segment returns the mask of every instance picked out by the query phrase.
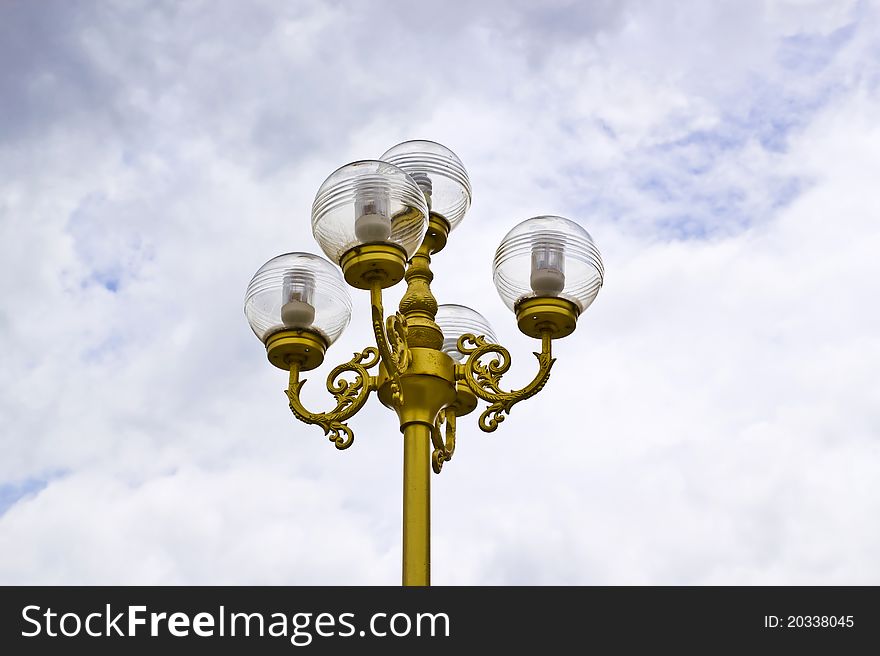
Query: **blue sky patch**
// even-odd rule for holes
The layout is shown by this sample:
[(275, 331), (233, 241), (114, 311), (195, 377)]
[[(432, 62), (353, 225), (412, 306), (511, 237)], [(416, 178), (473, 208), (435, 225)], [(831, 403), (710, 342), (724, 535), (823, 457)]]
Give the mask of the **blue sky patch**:
[(44, 489), (49, 483), (49, 479), (30, 478), (17, 482), (0, 484), (0, 516), (6, 513), (8, 509), (25, 497), (34, 496)]

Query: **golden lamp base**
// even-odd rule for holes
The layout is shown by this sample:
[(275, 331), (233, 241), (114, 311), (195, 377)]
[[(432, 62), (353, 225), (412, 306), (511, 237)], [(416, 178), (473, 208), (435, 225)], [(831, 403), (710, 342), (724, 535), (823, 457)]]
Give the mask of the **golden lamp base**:
[(540, 339), (545, 331), (549, 331), (551, 338), (558, 339), (569, 335), (575, 330), (579, 311), (575, 303), (556, 297), (539, 297), (525, 299), (515, 306), (518, 326), (521, 332), (530, 337)]
[(393, 286), (403, 279), (406, 268), (406, 252), (401, 248), (393, 244), (381, 243), (360, 245), (346, 252), (342, 257), (339, 263), (347, 283), (358, 289), (369, 290), (374, 281), (378, 281), (383, 289)]
[(328, 345), (325, 339), (315, 332), (300, 330), (285, 330), (273, 334), (266, 340), (267, 355), (270, 362), (278, 368), (288, 371), (293, 363), (298, 363), (300, 371), (307, 371), (317, 368), (323, 362), (325, 353)]

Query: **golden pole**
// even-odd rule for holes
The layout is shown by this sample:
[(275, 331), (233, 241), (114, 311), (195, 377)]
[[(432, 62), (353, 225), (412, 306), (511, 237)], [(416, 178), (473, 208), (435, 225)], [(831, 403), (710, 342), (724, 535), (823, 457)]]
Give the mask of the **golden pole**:
[(403, 504), (403, 541), (402, 582), (404, 586), (430, 586), (430, 434), (431, 430), (427, 425), (419, 423), (411, 423), (404, 428)]

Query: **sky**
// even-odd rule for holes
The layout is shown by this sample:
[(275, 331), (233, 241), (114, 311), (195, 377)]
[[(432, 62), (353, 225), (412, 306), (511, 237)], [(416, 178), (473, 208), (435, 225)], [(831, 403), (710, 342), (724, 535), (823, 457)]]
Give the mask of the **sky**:
[[(491, 261), (500, 239), (517, 222), (543, 213), (569, 217), (588, 229), (604, 256), (606, 283), (572, 335), (553, 345), (558, 360), (543, 392), (517, 406), (494, 434), (483, 434), (474, 414), (459, 420), (456, 456), (432, 482), (432, 583), (442, 585), (529, 585), (880, 584), (880, 310), (876, 301), (880, 269), (880, 5), (867, 1), (681, 1), (293, 2), (9, 2), (0, 9), (0, 584), (399, 584), (402, 444), (395, 415), (372, 399), (353, 421), (355, 445), (338, 452), (317, 427), (298, 423), (286, 407), (286, 375), (268, 363), (241, 310), (247, 282), (265, 261), (285, 251), (321, 252), (310, 234), (310, 205), (324, 177), (347, 161), (374, 158), (405, 139), (435, 139), (461, 156), (473, 186), (473, 206), (434, 262), (437, 301), (469, 305), (484, 314), (515, 360), (504, 384), (522, 386), (535, 372), (535, 341), (523, 336), (492, 285)], [(322, 382), (330, 369), (370, 343), (368, 294), (354, 290), (352, 322), (304, 388), (304, 400), (316, 411), (332, 407)], [(389, 289), (384, 305), (393, 309), (403, 289)]]

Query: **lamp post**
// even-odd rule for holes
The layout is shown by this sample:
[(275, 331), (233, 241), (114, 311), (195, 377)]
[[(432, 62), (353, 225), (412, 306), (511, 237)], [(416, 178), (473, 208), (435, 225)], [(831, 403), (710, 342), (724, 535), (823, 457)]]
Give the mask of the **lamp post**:
[[(555, 360), (551, 354), (552, 341), (573, 333), (579, 315), (593, 302), (602, 284), (605, 270), (592, 238), (578, 223), (556, 216), (538, 216), (519, 223), (503, 238), (494, 258), (494, 283), (503, 301), (515, 314), (520, 332), (541, 341), (538, 372), (529, 384), (516, 391), (503, 391), (500, 379), (512, 364), (508, 350), (497, 343), (484, 316), (462, 305), (439, 305), (431, 292), (431, 257), (444, 249), (451, 231), (460, 223), (471, 203), (471, 185), (460, 159), (446, 147), (431, 141), (407, 141), (392, 148), (377, 160), (356, 161), (333, 172), (318, 189), (312, 208), (312, 232), (330, 261), (308, 253), (289, 253), (273, 258), (259, 269), (248, 286), (244, 310), (252, 329), (265, 346), (270, 363), (290, 373), (287, 394), (290, 409), (298, 420), (320, 426), (339, 450), (350, 447), (355, 435), (347, 424), (375, 390), (380, 402), (397, 413), (403, 438), (403, 585), (430, 585), (430, 468), (437, 474), (454, 454), (457, 419), (474, 411), (481, 401), (487, 403), (477, 422), (482, 431), (493, 432), (517, 403), (538, 393), (545, 385)], [(336, 403), (332, 410), (314, 414), (301, 403), (302, 373), (320, 366), (326, 351), (350, 322), (351, 303), (347, 286), (369, 292), (374, 343), (331, 371), (326, 384)], [(382, 303), (383, 290), (404, 280), (407, 286), (397, 312), (386, 317)]]

